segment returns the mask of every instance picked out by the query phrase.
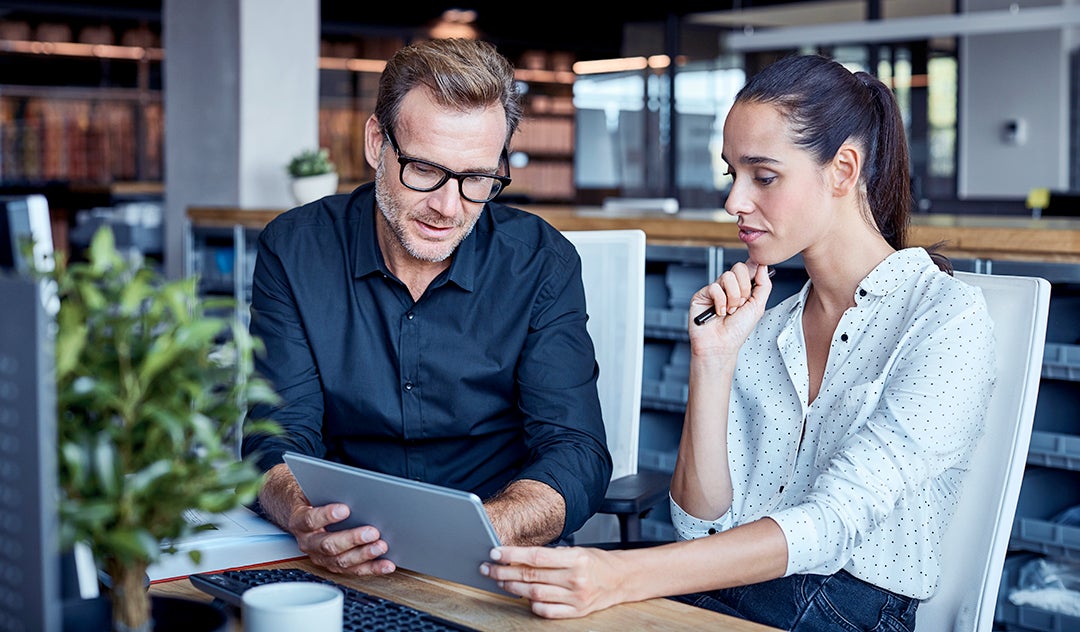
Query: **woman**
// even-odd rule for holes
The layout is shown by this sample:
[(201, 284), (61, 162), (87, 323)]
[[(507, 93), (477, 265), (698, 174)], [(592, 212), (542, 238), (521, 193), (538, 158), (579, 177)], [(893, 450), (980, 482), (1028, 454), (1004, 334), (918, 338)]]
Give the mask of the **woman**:
[[(980, 436), (993, 382), (992, 326), (980, 291), (953, 278), (945, 258), (904, 244), (911, 203), (904, 129), (892, 92), (879, 81), (821, 56), (796, 56), (779, 61), (757, 75), (741, 90), (725, 122), (723, 156), (734, 179), (725, 209), (735, 216), (750, 255), (693, 296), (688, 324), (691, 346), (689, 398), (671, 491), (672, 520), (681, 541), (657, 547), (618, 551), (577, 548), (499, 547), (481, 570), (500, 581), (505, 591), (531, 599), (533, 612), (549, 618), (576, 617), (623, 602), (666, 596), (780, 628), (794, 630), (914, 630), (916, 605), (935, 591), (940, 569), (940, 538), (953, 513), (966, 465)], [(809, 280), (800, 292), (765, 312), (771, 285), (767, 268), (801, 253)], [(693, 318), (710, 309), (720, 315), (698, 325)]]

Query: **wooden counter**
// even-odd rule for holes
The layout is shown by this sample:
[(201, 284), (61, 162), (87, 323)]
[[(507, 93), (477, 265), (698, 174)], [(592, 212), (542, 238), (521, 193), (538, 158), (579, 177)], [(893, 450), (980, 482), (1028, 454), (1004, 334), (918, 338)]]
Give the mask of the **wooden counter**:
[[(647, 601), (621, 604), (577, 619), (553, 620), (544, 619), (532, 614), (526, 601), (503, 594), (496, 594), (402, 569), (390, 575), (375, 577), (358, 577), (331, 575), (305, 559), (264, 565), (266, 568), (295, 567), (320, 575), (338, 583), (464, 624), (482, 631), (499, 632), (510, 630), (521, 632), (593, 631), (599, 632), (654, 631), (670, 632), (711, 630), (718, 632), (781, 632), (776, 629), (668, 599), (651, 599)], [(151, 594), (205, 601), (212, 597), (196, 589), (187, 578), (150, 585)]]
[[(909, 234), (910, 245), (926, 246), (945, 241), (944, 252), (951, 257), (1071, 263), (1080, 263), (1080, 219), (1036, 219), (1014, 216), (996, 216), (920, 214), (913, 216)], [(681, 245), (712, 245), (730, 247), (744, 247), (737, 237), (737, 227), (733, 218), (722, 210), (712, 211), (685, 210), (678, 213), (609, 211), (594, 207), (526, 205), (522, 207), (543, 217), (559, 230), (589, 230), (639, 228), (645, 232), (650, 243)], [(191, 207), (187, 217), (196, 227), (229, 227), (239, 224), (249, 228), (260, 228), (280, 213), (280, 209), (243, 209), (220, 207)]]

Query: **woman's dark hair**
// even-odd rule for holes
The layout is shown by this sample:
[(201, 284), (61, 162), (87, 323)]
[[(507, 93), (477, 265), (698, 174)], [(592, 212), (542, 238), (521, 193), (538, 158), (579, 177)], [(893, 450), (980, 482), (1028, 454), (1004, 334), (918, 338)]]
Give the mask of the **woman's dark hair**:
[[(907, 229), (913, 205), (908, 147), (901, 115), (892, 91), (879, 80), (866, 72), (852, 72), (836, 61), (820, 55), (800, 55), (780, 59), (752, 77), (738, 94), (735, 101), (770, 104), (778, 107), (789, 122), (794, 142), (808, 151), (822, 165), (833, 159), (842, 144), (850, 140), (864, 149), (864, 163), (860, 177), (867, 195), (867, 202), (872, 221), (887, 242), (898, 251), (906, 246)], [(951, 273), (951, 264), (935, 248), (929, 249), (939, 267)]]

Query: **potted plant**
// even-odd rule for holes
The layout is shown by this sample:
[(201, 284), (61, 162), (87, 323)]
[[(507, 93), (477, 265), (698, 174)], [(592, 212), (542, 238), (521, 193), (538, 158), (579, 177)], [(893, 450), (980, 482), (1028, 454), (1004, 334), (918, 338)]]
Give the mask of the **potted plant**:
[(292, 158), (288, 164), (287, 170), (292, 179), (291, 184), (292, 193), (297, 204), (305, 204), (337, 192), (338, 182), (338, 174), (334, 163), (330, 160), (328, 151), (325, 147), (314, 150), (304, 150)]
[[(168, 543), (196, 530), (184, 519), (185, 510), (219, 513), (253, 501), (264, 479), (252, 462), (236, 458), (234, 445), (243, 433), (243, 418), (250, 403), (277, 401), (271, 387), (253, 372), (253, 355), (259, 345), (226, 309), (232, 299), (205, 299), (198, 296), (195, 278), (165, 282), (153, 268), (126, 260), (115, 248), (112, 231), (106, 226), (95, 232), (85, 262), (69, 263), (59, 254), (53, 270), (40, 273), (55, 284), (59, 300), (56, 336), (56, 387), (57, 391), (61, 545), (68, 549), (76, 542), (87, 542), (107, 579), (115, 630), (152, 630), (150, 597), (146, 589), (146, 569), (167, 551)], [(265, 421), (246, 424), (249, 431), (276, 432), (275, 424)]]

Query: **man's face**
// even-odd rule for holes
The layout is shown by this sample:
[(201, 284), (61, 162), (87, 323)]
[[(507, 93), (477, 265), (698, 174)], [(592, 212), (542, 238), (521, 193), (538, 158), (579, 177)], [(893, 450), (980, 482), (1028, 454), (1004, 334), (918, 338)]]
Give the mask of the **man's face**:
[[(419, 192), (406, 187), (399, 178), (401, 169), (395, 152), (387, 142), (376, 165), (376, 200), (387, 228), (410, 258), (423, 262), (436, 263), (446, 261), (475, 226), (485, 204), (467, 201), (461, 195), (458, 181), (451, 178), (435, 191)], [(402, 102), (398, 122), (392, 130), (402, 156), (421, 159), (459, 172), (498, 173), (506, 132), (505, 114), (498, 106), (464, 112), (442, 108), (429, 98), (426, 89), (418, 88), (409, 93)]]

